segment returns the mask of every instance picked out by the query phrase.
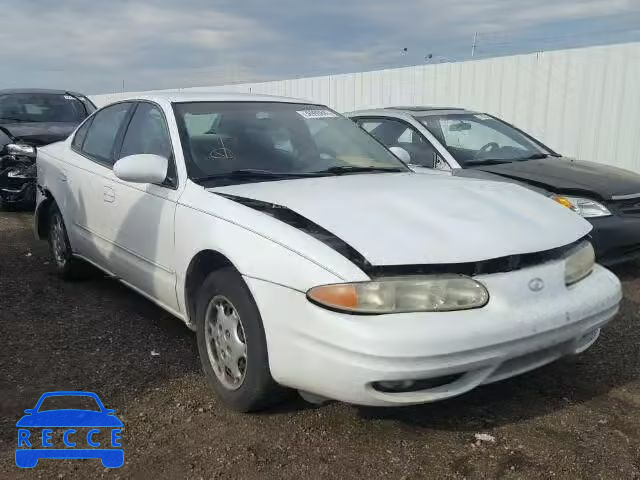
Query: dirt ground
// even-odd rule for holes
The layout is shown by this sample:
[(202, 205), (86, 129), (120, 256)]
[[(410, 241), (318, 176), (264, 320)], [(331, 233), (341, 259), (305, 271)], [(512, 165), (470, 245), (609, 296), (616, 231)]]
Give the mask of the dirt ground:
[[(636, 264), (615, 269), (624, 282), (625, 297), (620, 314), (590, 351), (569, 361), (561, 361), (524, 376), (482, 388), (451, 401), (410, 408), (388, 409), (359, 408), (337, 402), (315, 408), (296, 399), (273, 411), (255, 415), (241, 415), (225, 410), (208, 390), (200, 372), (194, 335), (175, 319), (113, 280), (102, 278), (79, 283), (64, 283), (53, 275), (46, 246), (33, 241), (29, 214), (0, 213), (0, 478), (83, 478), (306, 479), (531, 478), (640, 479), (640, 275)], [(98, 460), (41, 460), (33, 471), (16, 468), (13, 457), (17, 442), (16, 422), (44, 391), (85, 390), (96, 392), (124, 423), (122, 438), (126, 464), (120, 469), (105, 469)], [(476, 441), (475, 434), (490, 434), (495, 441)]]

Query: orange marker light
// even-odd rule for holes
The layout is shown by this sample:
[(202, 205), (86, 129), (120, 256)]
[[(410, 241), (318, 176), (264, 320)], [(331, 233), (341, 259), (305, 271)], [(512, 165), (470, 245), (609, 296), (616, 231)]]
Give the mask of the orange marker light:
[(567, 198), (559, 196), (554, 196), (553, 199), (554, 200), (558, 203), (572, 210), (575, 210), (575, 207)]
[(356, 287), (352, 285), (327, 285), (313, 288), (308, 292), (308, 296), (313, 300), (317, 302), (328, 306), (332, 306), (349, 309), (355, 309), (358, 305), (358, 297)]

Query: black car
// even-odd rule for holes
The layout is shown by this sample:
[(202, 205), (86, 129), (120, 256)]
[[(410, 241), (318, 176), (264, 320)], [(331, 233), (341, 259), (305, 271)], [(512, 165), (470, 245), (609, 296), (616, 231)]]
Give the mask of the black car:
[(96, 110), (95, 105), (83, 94), (61, 90), (27, 89), (14, 89), (12, 90), (0, 90), (0, 207), (32, 208), (35, 201), (36, 170), (35, 159), (37, 147), (65, 139), (85, 118)]
[(354, 112), (346, 114), (378, 140), (416, 170), (428, 168), (434, 173), (449, 173), (455, 175), (518, 183), (546, 195), (584, 217), (593, 225), (592, 240), (600, 263), (610, 265), (640, 257), (640, 175), (626, 170), (597, 163), (576, 160), (564, 157), (521, 130), (491, 115), (457, 108), (413, 107), (395, 107)]

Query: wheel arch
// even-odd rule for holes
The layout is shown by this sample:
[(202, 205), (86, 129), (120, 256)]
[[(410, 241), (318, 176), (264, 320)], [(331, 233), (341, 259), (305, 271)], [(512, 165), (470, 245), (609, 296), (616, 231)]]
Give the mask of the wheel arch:
[(44, 199), (37, 204), (34, 214), (34, 232), (38, 240), (46, 240), (48, 237), (49, 217), (48, 213), (52, 205), (58, 205), (53, 195), (50, 190), (43, 188), (39, 191), (44, 198)]
[(196, 301), (198, 288), (209, 274), (222, 268), (230, 267), (237, 271), (237, 269), (228, 257), (216, 250), (210, 249), (206, 249), (198, 252), (191, 260), (185, 274), (184, 291), (184, 295), (187, 323), (190, 328), (195, 329), (195, 319)]

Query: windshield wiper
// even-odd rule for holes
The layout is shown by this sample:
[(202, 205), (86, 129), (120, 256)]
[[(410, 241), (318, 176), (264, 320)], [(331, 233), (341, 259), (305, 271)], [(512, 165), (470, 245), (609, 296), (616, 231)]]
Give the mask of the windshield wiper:
[(516, 160), (526, 160), (543, 159), (551, 157), (559, 157), (559, 155), (555, 155), (542, 153), (537, 153), (523, 158), (519, 158)]
[(466, 160), (465, 165), (494, 165), (513, 162), (515, 160), (509, 159), (479, 159), (475, 160), (474, 159), (470, 160)]
[(255, 169), (242, 169), (229, 172), (226, 172), (198, 177), (192, 179), (193, 181), (198, 182), (220, 179), (241, 178), (239, 179), (262, 178), (272, 179), (285, 178), (294, 178), (315, 177), (320, 176), (316, 173), (308, 173), (300, 172), (302, 173), (290, 172), (277, 172)]
[(315, 172), (313, 173), (320, 174), (326, 174), (339, 175), (353, 173), (364, 173), (373, 172), (390, 173), (397, 172), (402, 172), (409, 171), (402, 168), (390, 167), (380, 167), (370, 166), (366, 167), (352, 166), (335, 166), (321, 171)]

